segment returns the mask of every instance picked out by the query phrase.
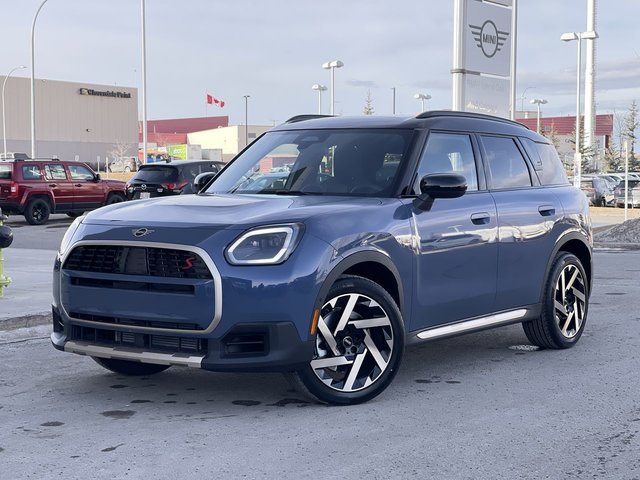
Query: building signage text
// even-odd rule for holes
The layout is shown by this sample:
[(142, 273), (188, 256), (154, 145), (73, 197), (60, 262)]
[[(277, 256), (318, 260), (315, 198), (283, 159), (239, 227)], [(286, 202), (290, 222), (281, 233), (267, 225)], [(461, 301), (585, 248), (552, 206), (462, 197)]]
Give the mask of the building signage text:
[(80, 88), (78, 92), (82, 95), (97, 96), (107, 97), (124, 98), (131, 98), (131, 93), (127, 92), (115, 91), (100, 91), (87, 88)]

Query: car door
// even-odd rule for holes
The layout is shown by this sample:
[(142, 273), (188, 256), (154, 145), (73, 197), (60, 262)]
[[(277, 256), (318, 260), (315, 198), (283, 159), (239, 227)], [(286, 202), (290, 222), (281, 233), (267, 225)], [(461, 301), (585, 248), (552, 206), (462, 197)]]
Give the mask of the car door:
[(486, 314), (492, 311), (496, 290), (497, 262), (497, 222), (495, 205), (491, 194), (486, 190), (483, 173), (478, 167), (477, 149), (471, 135), (445, 132), (431, 132), (420, 160), (414, 186), (414, 192), (418, 189), (420, 179), (426, 174), (456, 172), (467, 177), (467, 192), (459, 198), (447, 199), (436, 199), (427, 212), (411, 205), (413, 234), (417, 241), (416, 246), (412, 324), (410, 328), (414, 331)]
[(498, 252), (498, 277), (495, 310), (503, 310), (538, 303), (546, 269), (557, 236), (554, 232), (563, 215), (563, 208), (551, 189), (540, 185), (532, 167), (526, 159), (522, 147), (516, 138), (505, 136), (480, 135), (480, 140), (486, 167), (487, 182), (497, 208), (499, 241)]
[(77, 165), (67, 165), (68, 170), (73, 183), (74, 190), (73, 205), (74, 210), (80, 211), (85, 210), (89, 210), (101, 206), (104, 202), (104, 188), (101, 182), (97, 178), (95, 174), (89, 168), (84, 165), (79, 164)]
[(55, 201), (55, 210), (61, 212), (72, 210), (73, 206), (73, 202), (74, 190), (73, 183), (69, 177), (62, 163), (52, 163), (44, 164), (44, 174), (45, 182)]

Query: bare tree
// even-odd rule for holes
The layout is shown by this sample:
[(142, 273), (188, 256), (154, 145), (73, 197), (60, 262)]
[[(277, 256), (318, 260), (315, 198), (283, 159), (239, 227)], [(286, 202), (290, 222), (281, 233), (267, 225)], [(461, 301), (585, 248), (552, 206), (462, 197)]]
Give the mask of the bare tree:
[(363, 111), (364, 115), (372, 115), (375, 113), (372, 102), (372, 98), (370, 90), (367, 90), (367, 95), (365, 99), (365, 107), (364, 105)]

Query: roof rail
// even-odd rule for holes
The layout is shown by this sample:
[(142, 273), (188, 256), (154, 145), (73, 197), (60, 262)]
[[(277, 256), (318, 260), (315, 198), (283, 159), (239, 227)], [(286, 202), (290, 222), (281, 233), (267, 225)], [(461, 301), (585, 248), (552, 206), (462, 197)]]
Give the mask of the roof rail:
[(313, 114), (304, 114), (300, 115), (297, 115), (290, 118), (284, 122), (285, 124), (294, 123), (307, 120), (313, 119), (324, 118), (333, 117), (333, 115)]
[(528, 128), (527, 126), (519, 122), (501, 117), (499, 117), (492, 115), (469, 112), (458, 111), (442, 110), (436, 110), (434, 111), (429, 111), (418, 114), (415, 118), (420, 119), (424, 119), (443, 116), (461, 117), (491, 120), (521, 127)]

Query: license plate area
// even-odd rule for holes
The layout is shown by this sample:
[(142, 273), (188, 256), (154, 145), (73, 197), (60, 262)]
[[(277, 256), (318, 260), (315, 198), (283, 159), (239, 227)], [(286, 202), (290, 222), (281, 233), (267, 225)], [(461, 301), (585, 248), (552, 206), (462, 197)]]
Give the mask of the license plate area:
[(142, 199), (146, 199), (150, 198), (150, 192), (140, 192), (140, 194), (139, 198)]

